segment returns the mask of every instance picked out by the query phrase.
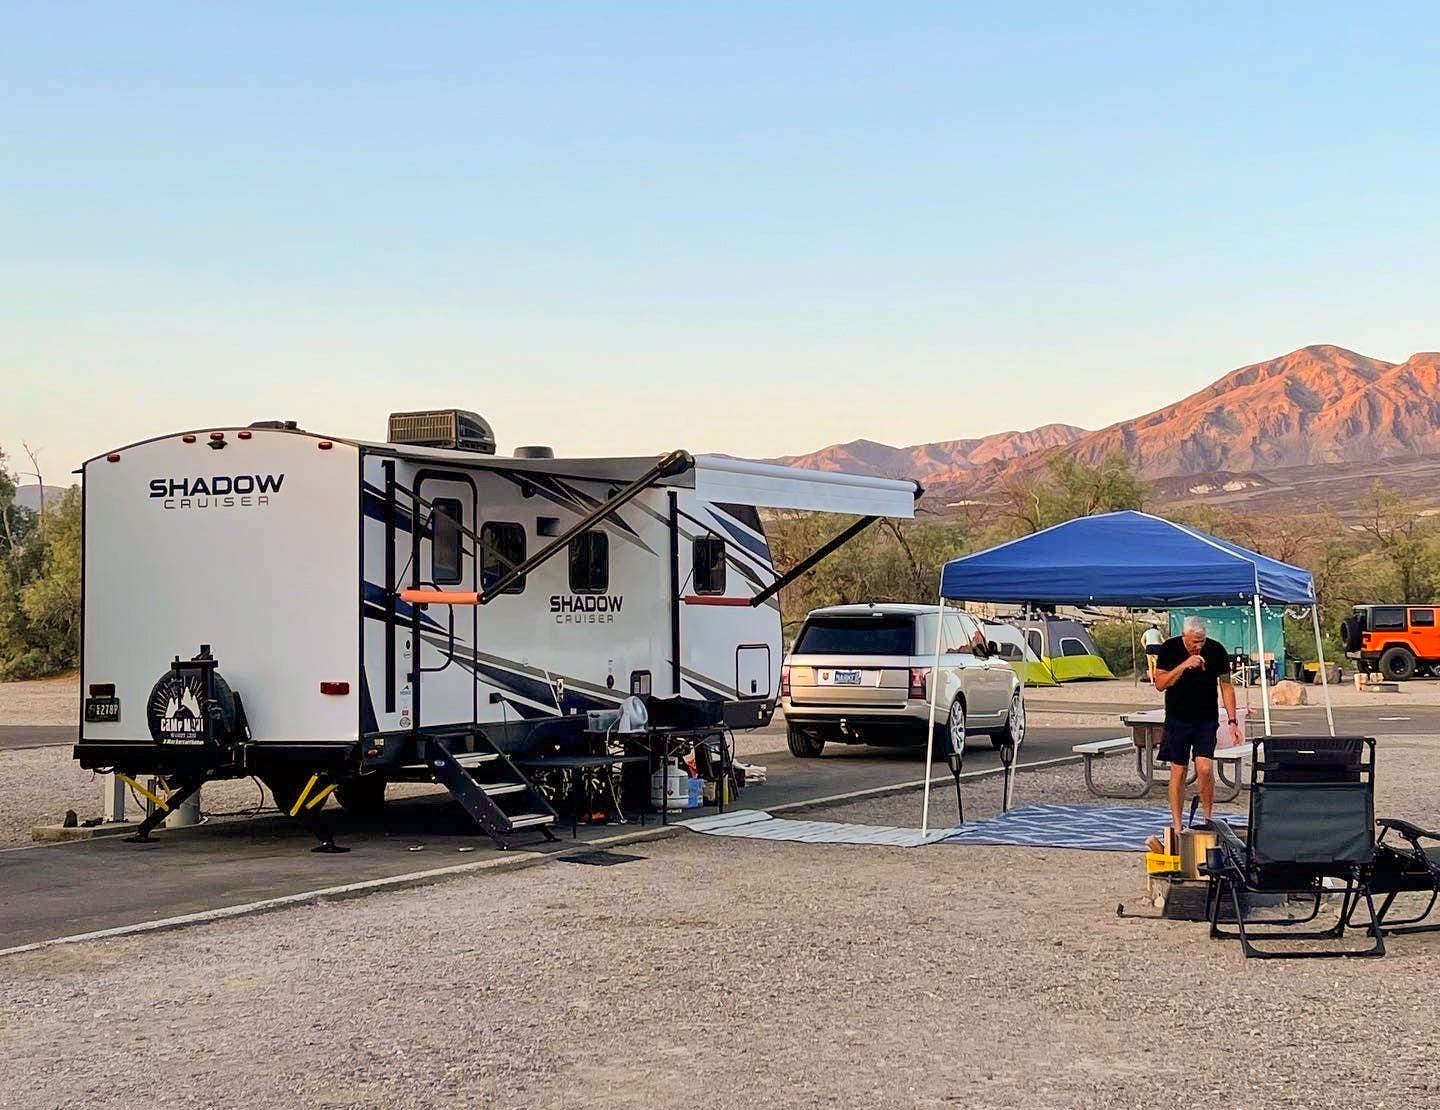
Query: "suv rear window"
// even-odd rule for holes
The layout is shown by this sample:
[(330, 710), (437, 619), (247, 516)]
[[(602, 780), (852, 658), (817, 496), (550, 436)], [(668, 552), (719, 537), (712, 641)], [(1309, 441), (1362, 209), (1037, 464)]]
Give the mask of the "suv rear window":
[(827, 655), (861, 655), (910, 656), (915, 655), (915, 621), (909, 616), (816, 618), (808, 621), (798, 637), (794, 650), (796, 654)]

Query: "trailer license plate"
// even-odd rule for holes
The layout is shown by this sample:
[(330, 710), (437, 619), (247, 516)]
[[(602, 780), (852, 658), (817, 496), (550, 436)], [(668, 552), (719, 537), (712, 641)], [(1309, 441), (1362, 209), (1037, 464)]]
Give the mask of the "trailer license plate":
[(834, 673), (834, 685), (840, 685), (859, 686), (862, 682), (862, 672), (858, 670), (836, 670)]
[(106, 698), (86, 698), (84, 705), (84, 721), (91, 723), (111, 723), (120, 721), (120, 701), (116, 696)]

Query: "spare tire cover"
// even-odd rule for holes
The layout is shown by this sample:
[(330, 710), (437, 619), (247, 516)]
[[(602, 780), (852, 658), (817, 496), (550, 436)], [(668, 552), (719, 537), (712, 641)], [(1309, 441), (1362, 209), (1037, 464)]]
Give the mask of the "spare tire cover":
[(201, 702), (204, 685), (202, 677), (194, 671), (178, 673), (172, 670), (162, 675), (152, 688), (147, 704), (146, 715), (150, 733), (156, 744), (166, 747), (196, 747), (228, 744), (233, 737), (236, 717), (235, 695), (218, 671), (213, 676), (214, 699), (219, 710), (218, 731), (214, 721), (207, 720)]

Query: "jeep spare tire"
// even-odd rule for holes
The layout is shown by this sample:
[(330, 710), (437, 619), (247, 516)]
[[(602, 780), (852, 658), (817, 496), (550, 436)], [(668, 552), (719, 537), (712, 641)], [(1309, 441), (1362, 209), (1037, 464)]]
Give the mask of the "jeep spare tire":
[(1355, 652), (1361, 649), (1363, 630), (1360, 619), (1354, 616), (1343, 619), (1340, 625), (1340, 637), (1343, 648), (1346, 652)]
[(1384, 678), (1394, 681), (1405, 681), (1413, 676), (1416, 666), (1415, 657), (1407, 648), (1399, 646), (1392, 646), (1384, 651), (1379, 660), (1379, 668)]

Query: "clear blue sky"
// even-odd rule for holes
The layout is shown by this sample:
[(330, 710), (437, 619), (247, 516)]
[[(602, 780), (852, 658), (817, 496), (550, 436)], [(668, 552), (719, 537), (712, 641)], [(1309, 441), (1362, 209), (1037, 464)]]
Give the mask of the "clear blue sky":
[(563, 453), (653, 452), (674, 446), (766, 456), (861, 436), (905, 444), (1064, 421), (1095, 427), (1177, 400), (1232, 367), (1320, 341), (1393, 360), (1440, 346), (1440, 20), (1431, 4), (798, 4), (248, 3), (14, 3), (5, 6), (0, 131), (0, 446), (40, 445), (54, 474), (120, 443), (179, 428), (284, 416), (334, 434), (381, 438), (387, 410), (454, 403), (489, 415), (503, 447), (549, 441)]

